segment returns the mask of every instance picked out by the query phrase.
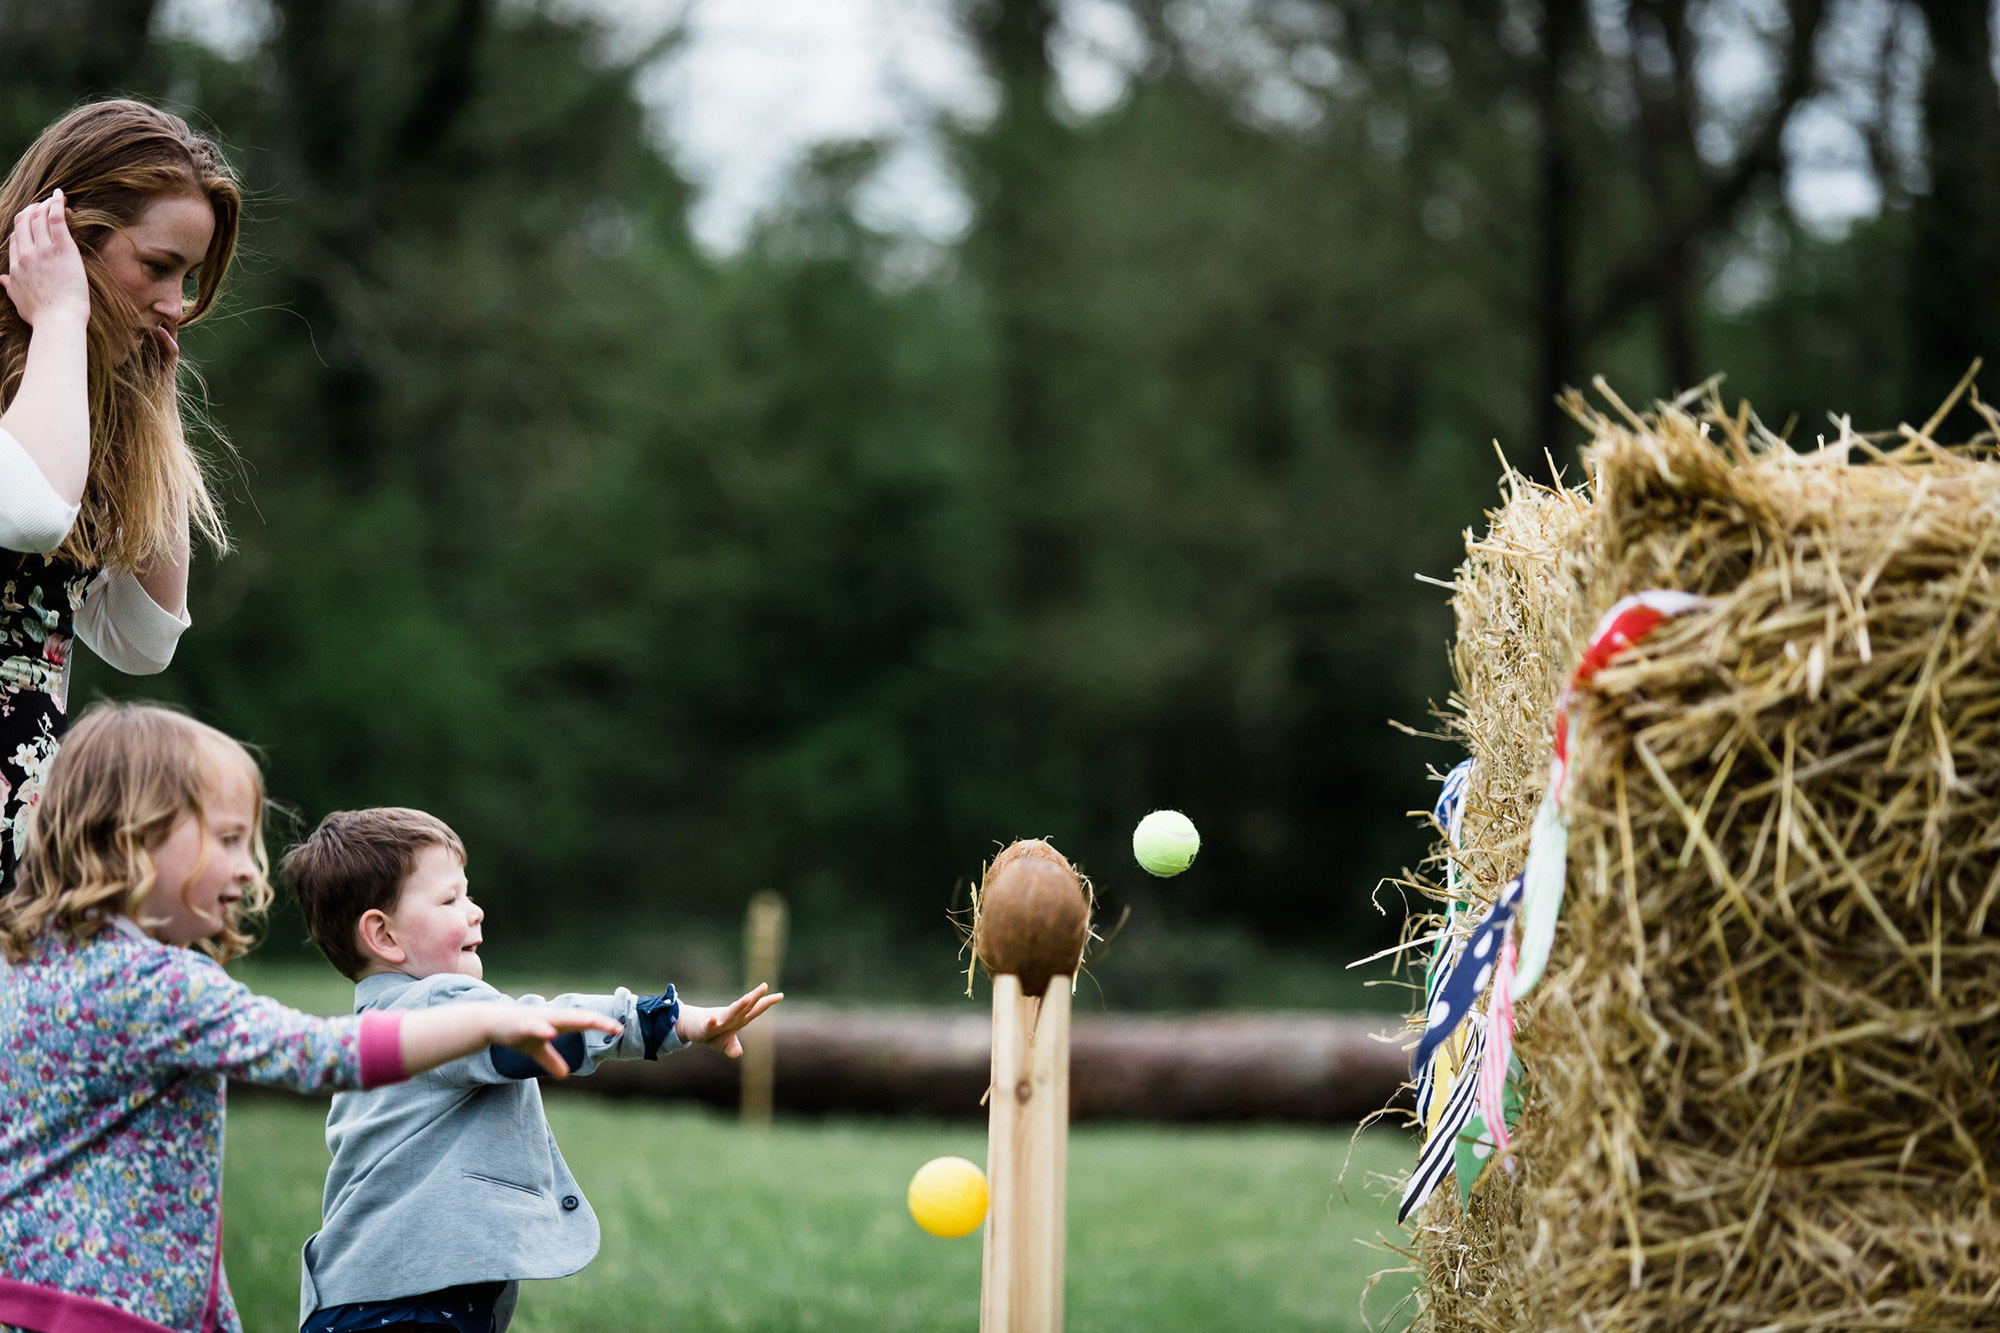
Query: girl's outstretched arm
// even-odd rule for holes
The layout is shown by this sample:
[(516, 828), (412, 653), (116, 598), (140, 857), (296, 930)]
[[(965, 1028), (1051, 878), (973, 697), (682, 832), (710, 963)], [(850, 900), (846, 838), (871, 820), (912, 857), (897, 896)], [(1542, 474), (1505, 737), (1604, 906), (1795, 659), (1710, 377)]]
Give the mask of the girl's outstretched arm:
[(582, 1009), (485, 1002), (445, 1005), (422, 1011), (372, 1010), (355, 1017), (322, 1018), (301, 1013), (250, 991), (200, 952), (155, 944), (135, 945), (119, 942), (78, 985), (101, 1010), (87, 1027), (115, 1034), (98, 1054), (116, 1066), (222, 1074), (234, 1080), (290, 1087), (303, 1092), (328, 1092), (394, 1083), (496, 1044), (512, 1047), (561, 1077), (568, 1067), (550, 1044), (561, 1033), (589, 1029), (620, 1032), (617, 1020)]
[(0, 418), (0, 426), (19, 443), (65, 505), (80, 505), (88, 475), (90, 456), (87, 336), (90, 294), (81, 255), (67, 225), (62, 192), (56, 191), (49, 199), (29, 206), (13, 219), (7, 274), (0, 275), (0, 286), (32, 329), (24, 372), (14, 398)]

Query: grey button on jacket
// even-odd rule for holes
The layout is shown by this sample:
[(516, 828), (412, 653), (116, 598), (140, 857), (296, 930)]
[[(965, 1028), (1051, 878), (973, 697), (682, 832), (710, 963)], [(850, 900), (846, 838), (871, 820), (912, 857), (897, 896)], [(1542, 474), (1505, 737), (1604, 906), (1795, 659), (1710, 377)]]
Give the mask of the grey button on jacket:
[[(392, 1300), (468, 1283), (564, 1277), (583, 1268), (598, 1252), (599, 1224), (547, 1126), (537, 1080), (507, 1078), (496, 1071), (490, 1053), (482, 1051), (392, 1086), (334, 1096), (325, 1131), (332, 1158), (324, 1192), (322, 1228), (303, 1249), (300, 1323), (322, 1306)], [(356, 984), (355, 1010), (412, 1010), (458, 1002), (511, 1000), (482, 981), (450, 973), (416, 980), (400, 974), (377, 974)], [(584, 1063), (573, 1074), (588, 1074), (602, 1058), (640, 1058), (645, 1050), (635, 995), (622, 988), (613, 995), (522, 996), (519, 1002), (584, 1007), (623, 1022), (622, 1034), (586, 1032)], [(498, 1328), (505, 1330), (517, 1294), (510, 1284), (499, 1305)], [(660, 1051), (682, 1045), (675, 1036)]]

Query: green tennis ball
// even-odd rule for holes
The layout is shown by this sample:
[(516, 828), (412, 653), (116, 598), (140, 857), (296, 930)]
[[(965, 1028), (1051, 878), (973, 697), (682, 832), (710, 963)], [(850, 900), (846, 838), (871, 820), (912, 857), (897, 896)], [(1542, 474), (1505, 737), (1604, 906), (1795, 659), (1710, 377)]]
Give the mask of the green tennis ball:
[(1133, 834), (1133, 852), (1140, 866), (1157, 877), (1171, 877), (1184, 871), (1193, 863), (1200, 846), (1200, 837), (1192, 821), (1178, 811), (1160, 810), (1149, 814), (1140, 821)]

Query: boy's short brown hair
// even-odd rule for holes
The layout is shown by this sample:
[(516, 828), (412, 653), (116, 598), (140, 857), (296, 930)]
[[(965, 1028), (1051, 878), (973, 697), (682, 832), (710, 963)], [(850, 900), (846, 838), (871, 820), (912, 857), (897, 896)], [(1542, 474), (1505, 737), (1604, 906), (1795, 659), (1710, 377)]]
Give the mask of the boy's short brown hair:
[(302, 910), (312, 938), (331, 963), (348, 978), (355, 979), (368, 964), (356, 936), (356, 923), (370, 910), (392, 911), (403, 881), (410, 874), (420, 853), (431, 846), (446, 846), (464, 862), (466, 855), (460, 836), (436, 816), (410, 808), (382, 807), (328, 814), (307, 840), (289, 850), (280, 867)]

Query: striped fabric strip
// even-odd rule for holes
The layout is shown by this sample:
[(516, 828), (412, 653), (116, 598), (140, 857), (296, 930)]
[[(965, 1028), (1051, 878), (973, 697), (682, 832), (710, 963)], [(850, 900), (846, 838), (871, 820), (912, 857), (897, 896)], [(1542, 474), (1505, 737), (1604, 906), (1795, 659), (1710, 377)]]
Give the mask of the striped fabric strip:
[(1417, 1166), (1406, 1186), (1398, 1216), (1399, 1224), (1426, 1201), (1441, 1182), (1452, 1175), (1457, 1140), (1477, 1101), (1478, 1080), (1468, 1074), (1480, 1064), (1484, 1045), (1485, 1025), (1481, 1016), (1474, 1012), (1466, 1021), (1468, 1044), (1462, 1074), (1449, 1090), (1443, 1112), (1421, 1151)]
[[(1453, 767), (1446, 776), (1432, 816), (1453, 852), (1462, 846), (1462, 833), (1467, 794), (1475, 761), (1469, 757)], [(1459, 874), (1456, 859), (1449, 859), (1446, 870), (1448, 898), (1438, 939), (1427, 969), (1425, 1009), (1427, 1015), (1437, 998), (1453, 958), (1453, 928), (1457, 915)], [(1433, 1119), (1433, 1100), (1441, 1072), (1447, 1088), (1460, 1062), (1450, 1057), (1462, 1053), (1447, 1048), (1443, 1055), (1426, 1060), (1419, 1066), (1416, 1099), (1418, 1123), (1427, 1127)]]
[(1432, 814), (1440, 830), (1454, 849), (1462, 844), (1462, 827), (1465, 810), (1465, 804), (1475, 760), (1469, 757), (1453, 767), (1445, 777), (1442, 790)]

